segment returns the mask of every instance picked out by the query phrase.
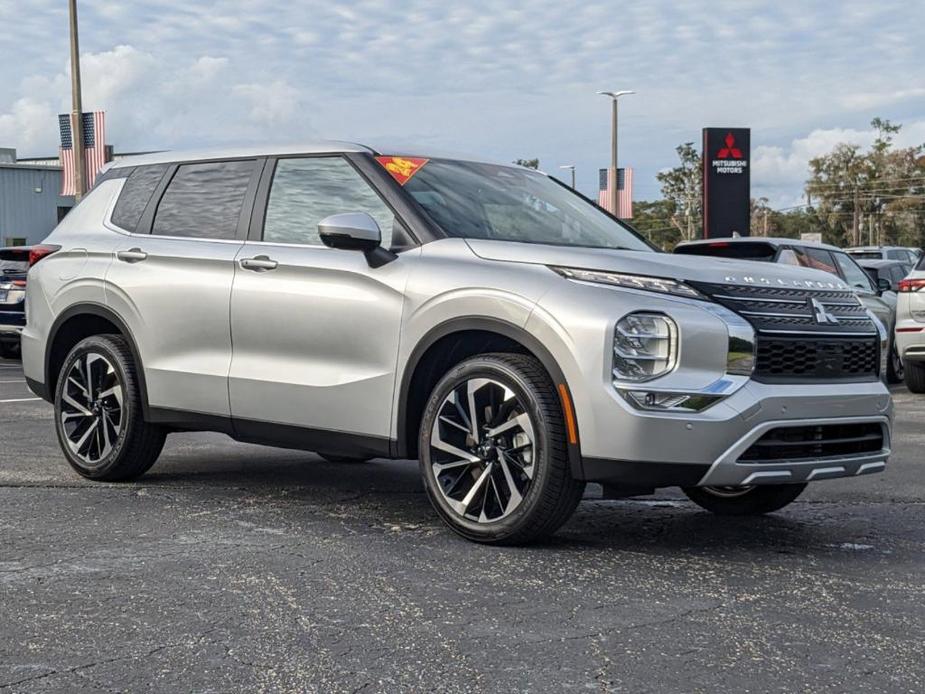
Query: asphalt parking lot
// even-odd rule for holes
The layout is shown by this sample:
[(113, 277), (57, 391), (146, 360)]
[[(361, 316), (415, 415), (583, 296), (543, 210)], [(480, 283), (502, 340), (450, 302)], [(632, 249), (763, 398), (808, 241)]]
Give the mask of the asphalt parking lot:
[(16, 362), (0, 361), (0, 691), (628, 691), (925, 691), (925, 399), (896, 388), (897, 419), (892, 464), (883, 476), (819, 483), (788, 509), (766, 518), (734, 520), (712, 517), (669, 491), (647, 500), (601, 501), (590, 496), (552, 542), (529, 548), (488, 548), (461, 541), (441, 526), (423, 494), (415, 463), (379, 461), (364, 465), (333, 465), (305, 453), (243, 445), (213, 434), (172, 435), (159, 463), (138, 483), (110, 485), (86, 482), (72, 473), (57, 450), (50, 406), (30, 395)]

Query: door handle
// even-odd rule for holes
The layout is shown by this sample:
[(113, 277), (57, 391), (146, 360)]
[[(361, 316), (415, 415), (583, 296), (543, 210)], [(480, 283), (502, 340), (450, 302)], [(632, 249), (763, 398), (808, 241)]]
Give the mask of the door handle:
[(147, 258), (147, 253), (138, 248), (133, 248), (128, 250), (118, 251), (116, 255), (119, 260), (131, 263), (143, 261)]
[(278, 262), (265, 255), (262, 255), (251, 258), (246, 258), (239, 261), (242, 268), (255, 271), (268, 271), (277, 268)]

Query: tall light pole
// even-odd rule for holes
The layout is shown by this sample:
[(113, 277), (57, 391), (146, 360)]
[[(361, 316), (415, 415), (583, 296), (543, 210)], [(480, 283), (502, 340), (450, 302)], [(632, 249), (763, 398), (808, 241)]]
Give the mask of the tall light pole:
[(78, 24), (76, 0), (69, 0), (72, 93), (71, 135), (74, 158), (76, 191), (75, 200), (79, 202), (86, 189), (84, 159), (84, 143), (82, 121), (82, 108), (79, 55)]
[(571, 171), (571, 188), (575, 190), (576, 182), (575, 165), (572, 164), (568, 165), (562, 165), (558, 167), (564, 170), (566, 169)]
[(636, 93), (629, 90), (615, 91), (602, 91), (596, 92), (612, 99), (612, 158), (610, 176), (611, 185), (610, 188), (610, 201), (612, 214), (617, 215), (618, 207), (618, 123), (618, 101), (620, 97)]

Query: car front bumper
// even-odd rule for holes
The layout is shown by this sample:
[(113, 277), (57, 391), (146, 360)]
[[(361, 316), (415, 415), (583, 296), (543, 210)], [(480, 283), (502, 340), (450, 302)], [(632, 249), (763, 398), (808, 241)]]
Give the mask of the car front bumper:
[[(608, 484), (651, 487), (670, 486), (732, 486), (795, 483), (866, 474), (883, 471), (890, 453), (892, 398), (881, 382), (798, 385), (769, 385), (751, 381), (725, 400), (698, 414), (635, 412), (615, 393), (608, 393), (601, 405), (615, 420), (610, 427), (595, 427), (594, 441), (582, 440), (584, 478)], [(879, 450), (856, 454), (772, 460), (759, 463), (739, 461), (741, 455), (765, 434), (778, 428), (823, 426), (828, 425), (876, 425), (882, 429), (882, 444)]]

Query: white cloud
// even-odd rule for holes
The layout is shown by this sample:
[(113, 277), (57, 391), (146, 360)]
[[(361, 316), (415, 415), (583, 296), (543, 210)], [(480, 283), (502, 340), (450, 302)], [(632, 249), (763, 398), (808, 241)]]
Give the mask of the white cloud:
[(299, 103), (299, 92), (284, 81), (278, 79), (268, 83), (259, 83), (241, 84), (234, 86), (232, 93), (236, 96), (242, 98), (247, 105), (250, 119), (258, 125), (270, 128), (286, 123), (296, 115)]
[(887, 92), (867, 92), (863, 91), (851, 93), (843, 97), (842, 102), (847, 108), (857, 110), (866, 110), (885, 107), (907, 100), (925, 97), (925, 87), (910, 87)]
[(42, 149), (48, 152), (57, 152), (57, 132), (48, 127), (48, 123), (57, 123), (56, 112), (50, 105), (28, 97), (23, 97), (14, 102), (9, 112), (0, 114), (0, 143), (6, 143), (19, 148), (20, 155)]

